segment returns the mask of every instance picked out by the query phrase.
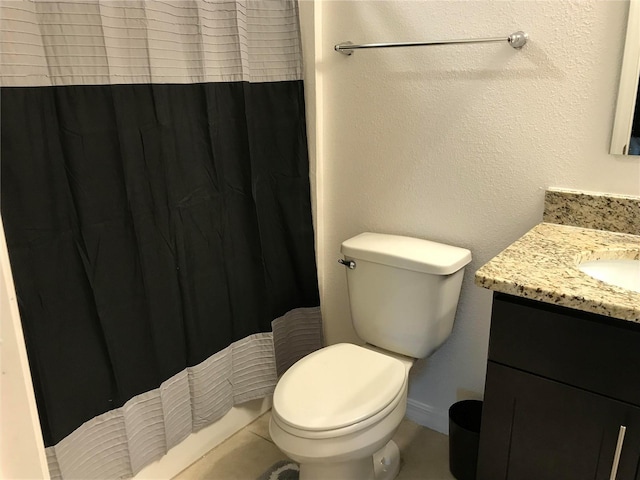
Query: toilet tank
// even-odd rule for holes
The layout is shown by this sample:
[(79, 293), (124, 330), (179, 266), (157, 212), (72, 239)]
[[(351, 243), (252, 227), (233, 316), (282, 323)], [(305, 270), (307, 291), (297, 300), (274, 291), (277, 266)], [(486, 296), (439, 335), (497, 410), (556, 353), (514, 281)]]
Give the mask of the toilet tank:
[(346, 268), (349, 299), (353, 325), (360, 338), (368, 343), (390, 351), (416, 358), (424, 358), (434, 352), (448, 337), (452, 330), (465, 267), (471, 260), (471, 252), (466, 249), (411, 237), (372, 233), (364, 233), (343, 242), (341, 250), (345, 260), (355, 262), (354, 268)]

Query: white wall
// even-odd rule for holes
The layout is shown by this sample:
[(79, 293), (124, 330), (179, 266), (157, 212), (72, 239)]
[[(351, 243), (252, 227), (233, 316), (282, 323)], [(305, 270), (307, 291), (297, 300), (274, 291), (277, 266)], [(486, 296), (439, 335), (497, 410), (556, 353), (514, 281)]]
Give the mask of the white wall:
[[(326, 338), (329, 343), (357, 340), (350, 324), (344, 271), (336, 262), (342, 240), (363, 231), (412, 235), (469, 248), (475, 257), (466, 274), (454, 330), (448, 342), (435, 355), (415, 366), (410, 391), (411, 404), (425, 407), (424, 423), (443, 431), (446, 427), (446, 410), (457, 399), (483, 392), (489, 325), (491, 293), (473, 285), (474, 271), (542, 219), (544, 188), (551, 186), (640, 195), (640, 160), (608, 155), (628, 5), (625, 1), (374, 1), (354, 1), (323, 1), (314, 25), (304, 24), (304, 29), (315, 29), (316, 51), (304, 50), (316, 63), (316, 108), (320, 113), (318, 143), (318, 190), (322, 200), (319, 251)], [(348, 40), (357, 43), (504, 36), (521, 29), (529, 33), (531, 41), (519, 52), (504, 44), (426, 47), (360, 51), (349, 57), (333, 52), (333, 44)]]

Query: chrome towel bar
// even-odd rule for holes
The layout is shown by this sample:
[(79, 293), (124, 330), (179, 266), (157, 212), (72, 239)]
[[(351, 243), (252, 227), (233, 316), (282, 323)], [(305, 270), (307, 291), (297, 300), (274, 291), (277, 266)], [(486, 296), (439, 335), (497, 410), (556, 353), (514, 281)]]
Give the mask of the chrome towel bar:
[(506, 42), (515, 49), (521, 49), (527, 42), (528, 38), (528, 34), (522, 31), (518, 31), (506, 37), (500, 37), (473, 39), (447, 40), (438, 41), (422, 42), (388, 43), (382, 43), (362, 44), (358, 45), (350, 42), (346, 42), (335, 45), (335, 50), (345, 55), (351, 55), (355, 49), (383, 48), (398, 47), (428, 46), (435, 45), (463, 44), (472, 43)]

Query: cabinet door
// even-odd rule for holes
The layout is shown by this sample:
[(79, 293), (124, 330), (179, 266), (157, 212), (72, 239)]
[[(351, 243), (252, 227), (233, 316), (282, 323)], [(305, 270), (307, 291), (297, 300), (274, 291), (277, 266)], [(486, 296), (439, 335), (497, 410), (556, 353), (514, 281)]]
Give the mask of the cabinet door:
[(627, 426), (616, 480), (640, 480), (640, 408), (491, 362), (489, 362), (483, 410), (478, 467), (478, 480), (584, 480), (588, 479), (609, 480), (621, 425)]

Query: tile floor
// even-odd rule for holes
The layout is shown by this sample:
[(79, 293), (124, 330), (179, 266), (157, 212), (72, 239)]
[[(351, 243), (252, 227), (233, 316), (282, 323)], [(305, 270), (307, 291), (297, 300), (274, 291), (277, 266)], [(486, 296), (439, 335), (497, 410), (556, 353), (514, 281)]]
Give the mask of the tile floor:
[[(201, 459), (176, 476), (173, 480), (255, 480), (273, 464), (286, 458), (272, 442), (269, 436), (268, 428), (270, 417), (270, 411), (262, 416), (226, 441), (212, 450)], [(404, 419), (394, 438), (400, 449), (402, 458), (401, 469), (397, 480), (454, 480), (448, 469), (448, 437)]]

